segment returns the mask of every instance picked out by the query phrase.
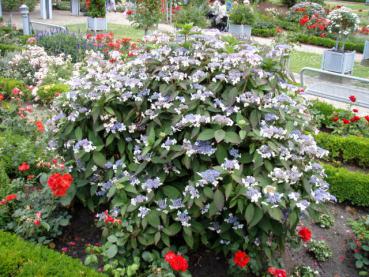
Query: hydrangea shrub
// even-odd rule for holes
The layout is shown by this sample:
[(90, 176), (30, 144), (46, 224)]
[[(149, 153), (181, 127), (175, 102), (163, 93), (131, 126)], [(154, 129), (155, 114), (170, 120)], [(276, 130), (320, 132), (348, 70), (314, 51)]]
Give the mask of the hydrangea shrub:
[(74, 161), (73, 173), (76, 180), (68, 192), (71, 200), (75, 194), (93, 209), (98, 204), (109, 202), (112, 208), (98, 214), (98, 219), (104, 227), (107, 242), (104, 246), (104, 256), (118, 267), (133, 262), (133, 257), (147, 249), (164, 249), (185, 245), (192, 249), (202, 245), (229, 254), (241, 249), (248, 252), (253, 272), (259, 271), (274, 259), (274, 255), (295, 232), (301, 213), (314, 214), (319, 204), (334, 198), (329, 194), (322, 167), (313, 160), (325, 155), (326, 151), (318, 147), (311, 134), (314, 130), (305, 101), (298, 93), (299, 89), (288, 83), (281, 65), (287, 46), (278, 46), (264, 54), (255, 47), (238, 43), (228, 37), (196, 35), (180, 45), (164, 36), (153, 36), (147, 42), (147, 49), (143, 49), (136, 58), (124, 63), (117, 58), (115, 62), (108, 61), (100, 54), (91, 52), (69, 83), (71, 91), (57, 98), (56, 116), (50, 120), (49, 126), (56, 134), (56, 140), (49, 145), (60, 149), (67, 160)]

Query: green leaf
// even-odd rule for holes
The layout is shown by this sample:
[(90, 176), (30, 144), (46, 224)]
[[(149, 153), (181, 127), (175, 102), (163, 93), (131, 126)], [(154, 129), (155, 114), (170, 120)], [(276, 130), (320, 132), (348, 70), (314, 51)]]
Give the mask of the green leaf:
[(261, 208), (256, 208), (254, 212), (253, 218), (251, 222), (248, 225), (248, 227), (249, 229), (259, 223), (263, 217), (263, 212)]
[(173, 186), (165, 186), (163, 187), (162, 188), (162, 189), (164, 193), (168, 198), (173, 199), (177, 198), (181, 196), (181, 194), (179, 190)]
[(269, 215), (274, 219), (281, 222), (283, 215), (280, 209), (278, 208), (272, 208), (268, 210)]
[(231, 183), (227, 183), (229, 184), (225, 185), (225, 196), (226, 200), (228, 199), (231, 194), (233, 190), (233, 184)]
[(245, 218), (248, 224), (250, 224), (253, 219), (255, 211), (255, 208), (253, 204), (249, 204), (246, 209), (245, 216)]
[(77, 140), (82, 140), (83, 136), (83, 133), (81, 127), (77, 127), (75, 130), (75, 136)]
[(187, 245), (191, 248), (193, 248), (194, 244), (194, 241), (192, 235), (188, 235), (184, 234), (183, 237), (184, 235), (184, 239)]
[(93, 160), (99, 167), (104, 168), (105, 164), (106, 164), (106, 160), (104, 155), (100, 152), (94, 152), (93, 155)]
[(223, 163), (228, 154), (227, 151), (227, 150), (222, 144), (218, 144), (217, 147), (216, 153), (215, 153), (217, 161), (218, 161), (219, 164)]
[(203, 141), (212, 139), (213, 137), (214, 139), (214, 130), (212, 129), (207, 129), (203, 130), (200, 134), (199, 133), (198, 140), (203, 140)]
[(218, 189), (218, 190), (215, 191), (214, 196), (214, 201), (215, 205), (219, 212), (220, 211), (223, 209), (225, 200), (222, 191)]
[(156, 228), (160, 225), (160, 219), (158, 211), (154, 210), (152, 210), (146, 217), (147, 220), (150, 225)]
[(225, 138), (225, 142), (230, 143), (237, 144), (241, 143), (241, 140), (238, 134), (234, 132), (228, 131), (230, 132), (226, 132)]
[(181, 224), (176, 222), (176, 223), (171, 224), (169, 227), (163, 229), (163, 232), (169, 236), (175, 236), (181, 229)]
[(117, 245), (113, 244), (108, 248), (108, 250), (106, 252), (107, 257), (111, 259), (111, 258), (115, 257), (118, 252), (118, 248)]
[(214, 136), (216, 140), (218, 143), (222, 141), (225, 137), (226, 136), (226, 132), (225, 131), (220, 129), (220, 130), (215, 131)]

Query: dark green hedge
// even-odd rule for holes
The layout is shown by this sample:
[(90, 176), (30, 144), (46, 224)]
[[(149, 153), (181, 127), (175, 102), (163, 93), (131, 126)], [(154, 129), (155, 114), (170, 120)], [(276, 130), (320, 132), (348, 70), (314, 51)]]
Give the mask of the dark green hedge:
[(334, 135), (327, 133), (321, 132), (315, 137), (319, 146), (330, 151), (329, 158), (332, 160), (338, 159), (342, 161), (342, 162), (351, 163), (361, 167), (369, 167), (369, 139), (367, 138), (355, 136), (342, 136)]
[(97, 272), (82, 265), (80, 261), (54, 251), (43, 246), (24, 241), (15, 235), (0, 231), (0, 276), (8, 277), (65, 277), (80, 277), (84, 276), (89, 277), (93, 277), (106, 276)]
[[(336, 41), (333, 39), (329, 38), (325, 38), (314, 36), (303, 34), (299, 34), (295, 37), (297, 41), (303, 43), (308, 44), (325, 47), (328, 48), (332, 48), (336, 45)], [(364, 47), (364, 42), (360, 43), (356, 43), (348, 41), (347, 41), (345, 45), (345, 50), (356, 51), (362, 53), (363, 53)]]
[(369, 175), (358, 171), (351, 171), (345, 168), (328, 165), (325, 164), (324, 167), (326, 171), (327, 176), (326, 180), (330, 185), (330, 192), (337, 197), (339, 202), (348, 201), (355, 205), (364, 206), (369, 206)]
[(275, 28), (271, 29), (266, 29), (252, 28), (252, 34), (253, 36), (262, 37), (272, 37), (276, 35), (276, 31)]

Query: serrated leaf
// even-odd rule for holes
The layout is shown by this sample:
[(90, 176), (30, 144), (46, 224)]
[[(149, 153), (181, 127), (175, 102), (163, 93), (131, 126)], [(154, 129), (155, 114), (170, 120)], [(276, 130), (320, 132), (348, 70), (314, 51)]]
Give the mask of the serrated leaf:
[(200, 140), (204, 141), (209, 140), (213, 138), (214, 138), (214, 130), (212, 129), (206, 129), (202, 131), (199, 135), (197, 139)]
[(225, 131), (220, 129), (220, 130), (215, 131), (214, 135), (215, 139), (218, 143), (222, 141), (225, 137), (226, 136), (226, 132)]

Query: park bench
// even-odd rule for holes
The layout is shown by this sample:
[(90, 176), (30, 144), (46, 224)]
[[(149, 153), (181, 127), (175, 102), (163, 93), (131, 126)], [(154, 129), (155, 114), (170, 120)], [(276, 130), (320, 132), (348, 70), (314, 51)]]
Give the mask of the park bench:
[(300, 79), (301, 85), (306, 87), (305, 94), (316, 96), (340, 102), (350, 103), (349, 96), (355, 95), (357, 99), (355, 105), (367, 108), (369, 108), (369, 79), (362, 78), (336, 73), (325, 71), (320, 69), (305, 67), (300, 71)]

